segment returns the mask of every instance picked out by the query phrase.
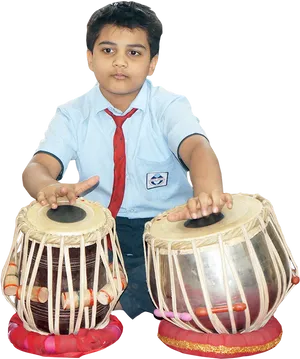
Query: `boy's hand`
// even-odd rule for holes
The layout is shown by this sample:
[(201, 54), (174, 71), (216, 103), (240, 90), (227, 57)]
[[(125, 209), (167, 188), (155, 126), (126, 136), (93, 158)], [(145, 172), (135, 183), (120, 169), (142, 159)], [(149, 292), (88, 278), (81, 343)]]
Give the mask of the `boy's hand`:
[(99, 176), (93, 176), (88, 179), (78, 183), (74, 184), (64, 184), (57, 182), (57, 183), (46, 186), (40, 190), (37, 194), (37, 200), (42, 206), (49, 205), (53, 209), (58, 208), (57, 199), (61, 197), (66, 197), (71, 205), (75, 204), (77, 196), (78, 197), (84, 192), (88, 190), (94, 186), (96, 186), (99, 181)]
[(177, 221), (188, 219), (195, 219), (207, 216), (212, 213), (216, 213), (220, 212), (226, 203), (227, 208), (231, 209), (233, 205), (233, 201), (231, 195), (218, 190), (214, 190), (210, 195), (204, 192), (201, 192), (198, 197), (194, 197), (188, 200), (186, 205), (181, 210), (177, 212), (171, 213), (166, 217), (170, 222)]

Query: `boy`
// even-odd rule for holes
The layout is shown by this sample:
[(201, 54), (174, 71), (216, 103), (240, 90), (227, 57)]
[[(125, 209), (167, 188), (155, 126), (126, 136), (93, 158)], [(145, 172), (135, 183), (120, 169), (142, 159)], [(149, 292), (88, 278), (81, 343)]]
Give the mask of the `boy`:
[[(76, 197), (85, 193), (87, 198), (96, 201), (109, 208), (116, 219), (116, 226), (129, 280), (128, 286), (116, 309), (124, 309), (132, 319), (144, 311), (152, 312), (154, 307), (148, 294), (146, 282), (142, 238), (145, 223), (161, 212), (187, 202), (183, 210), (168, 217), (169, 221), (174, 221), (205, 216), (213, 212), (219, 212), (225, 204), (232, 208), (232, 196), (223, 192), (221, 174), (218, 161), (197, 119), (192, 113), (186, 98), (167, 91), (160, 87), (154, 87), (146, 77), (152, 75), (157, 63), (162, 26), (155, 14), (149, 7), (133, 2), (118, 2), (104, 7), (93, 14), (87, 25), (87, 58), (89, 67), (97, 79), (97, 85), (84, 95), (59, 107), (37, 151), (23, 173), (23, 183), (28, 193), (43, 205), (50, 205), (53, 209), (57, 208), (57, 198), (66, 196), (71, 204), (75, 203)], [(70, 161), (75, 159), (80, 178), (79, 184), (63, 184), (59, 182)], [(193, 189), (186, 176), (189, 169)]]

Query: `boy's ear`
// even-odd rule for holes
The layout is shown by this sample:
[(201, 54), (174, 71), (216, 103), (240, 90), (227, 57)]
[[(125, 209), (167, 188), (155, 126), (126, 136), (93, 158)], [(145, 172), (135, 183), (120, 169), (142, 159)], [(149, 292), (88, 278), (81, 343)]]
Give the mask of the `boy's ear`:
[(148, 76), (150, 76), (154, 73), (158, 60), (158, 55), (159, 54), (155, 55), (152, 59), (150, 63), (149, 69)]
[(87, 53), (87, 57), (88, 65), (91, 71), (93, 71), (93, 55), (92, 53), (88, 48)]

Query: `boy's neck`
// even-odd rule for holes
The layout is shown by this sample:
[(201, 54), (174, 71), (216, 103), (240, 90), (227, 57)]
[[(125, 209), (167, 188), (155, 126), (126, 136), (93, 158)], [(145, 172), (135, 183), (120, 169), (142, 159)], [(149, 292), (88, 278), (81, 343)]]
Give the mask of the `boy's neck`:
[(126, 110), (139, 93), (140, 89), (137, 91), (124, 95), (112, 94), (108, 92), (99, 86), (101, 92), (104, 97), (116, 108), (123, 112), (126, 111)]

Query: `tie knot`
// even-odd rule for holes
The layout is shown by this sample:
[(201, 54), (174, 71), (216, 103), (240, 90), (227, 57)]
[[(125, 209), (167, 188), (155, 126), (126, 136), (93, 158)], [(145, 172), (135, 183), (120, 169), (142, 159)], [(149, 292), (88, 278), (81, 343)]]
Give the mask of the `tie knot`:
[(106, 109), (105, 108), (105, 112), (111, 116), (114, 120), (116, 124), (117, 127), (122, 127), (122, 126), (126, 119), (127, 119), (133, 115), (138, 109), (137, 108), (133, 108), (133, 109), (126, 114), (127, 115), (120, 116), (114, 115), (110, 110)]

